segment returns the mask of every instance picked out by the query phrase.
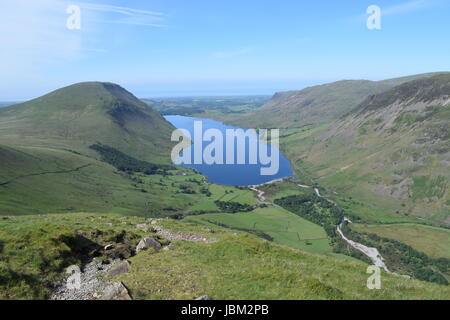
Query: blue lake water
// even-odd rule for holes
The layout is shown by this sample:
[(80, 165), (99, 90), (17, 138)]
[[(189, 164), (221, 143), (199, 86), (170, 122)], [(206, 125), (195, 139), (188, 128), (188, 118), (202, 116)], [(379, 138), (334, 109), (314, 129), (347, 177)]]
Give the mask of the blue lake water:
[[(245, 151), (246, 164), (237, 164), (238, 144), (234, 145), (235, 164), (182, 164), (182, 166), (192, 168), (197, 170), (207, 177), (207, 181), (218, 184), (225, 185), (240, 186), (257, 185), (266, 183), (270, 181), (293, 176), (293, 173), (290, 162), (279, 151), (279, 156), (278, 173), (271, 175), (265, 175), (261, 174), (261, 168), (268, 168), (271, 164), (261, 164), (260, 158), (257, 159), (257, 164), (249, 164), (250, 154), (250, 144), (248, 138), (245, 144)], [(178, 129), (186, 129), (191, 135), (191, 139), (194, 143), (194, 121), (201, 121), (203, 130), (202, 134), (209, 129), (216, 129), (222, 132), (224, 139), (223, 162), (226, 163), (226, 129), (239, 129), (238, 127), (230, 126), (220, 122), (213, 120), (182, 116), (165, 116), (165, 119)], [(202, 141), (201, 144), (201, 150), (205, 150), (211, 142)], [(184, 152), (192, 153), (195, 143), (191, 146)], [(269, 151), (265, 153), (270, 157), (271, 154), (269, 146)], [(190, 163), (194, 163), (192, 154)]]

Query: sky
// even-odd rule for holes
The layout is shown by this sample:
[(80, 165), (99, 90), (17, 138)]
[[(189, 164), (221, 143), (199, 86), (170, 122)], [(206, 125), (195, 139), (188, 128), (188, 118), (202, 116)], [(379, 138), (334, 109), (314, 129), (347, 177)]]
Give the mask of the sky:
[[(30, 99), (64, 86), (83, 81), (105, 81), (117, 83), (141, 98), (172, 96), (268, 94), (280, 91), (301, 89), (308, 86), (344, 79), (362, 79), (377, 80), (426, 72), (450, 70), (450, 0), (317, 0), (313, 1), (293, 0), (104, 0), (67, 1), (62, 0), (0, 0), (0, 101), (20, 101)], [(371, 4), (381, 8), (381, 29), (369, 30), (367, 26), (368, 8)], [(66, 12), (71, 5), (80, 9), (80, 19), (73, 19), (73, 12)], [(79, 23), (79, 29), (68, 28), (68, 20)]]

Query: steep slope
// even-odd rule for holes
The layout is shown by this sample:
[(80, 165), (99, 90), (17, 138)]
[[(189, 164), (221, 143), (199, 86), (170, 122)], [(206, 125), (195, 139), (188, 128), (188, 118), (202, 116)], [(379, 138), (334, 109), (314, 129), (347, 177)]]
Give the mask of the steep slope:
[[(173, 127), (158, 114), (123, 88), (111, 83), (89, 82), (72, 85), (28, 102), (0, 109), (0, 215), (35, 213), (83, 211), (136, 213), (158, 215), (162, 200), (160, 192), (154, 191), (153, 185), (141, 186), (127, 174), (119, 171), (113, 166), (103, 161), (105, 156), (90, 148), (93, 144), (109, 146), (117, 155), (126, 154), (137, 163), (144, 161), (153, 164), (170, 164), (170, 135)], [(149, 202), (154, 203), (152, 207), (147, 206)]]
[(283, 147), (299, 169), (303, 168), (325, 186), (330, 187), (343, 198), (347, 198), (347, 208), (369, 221), (400, 221), (394, 217), (417, 217), (438, 223), (450, 225), (450, 195), (448, 186), (450, 177), (450, 75), (444, 74), (405, 83), (379, 95), (370, 96), (354, 110), (331, 125), (308, 136), (303, 134), (291, 136), (283, 141)]
[(257, 111), (254, 114), (242, 117), (238, 122), (247, 126), (260, 127), (276, 127), (281, 128), (300, 127), (311, 124), (319, 124), (335, 120), (353, 109), (364, 100), (367, 96), (377, 94), (385, 91), (397, 85), (420, 78), (433, 76), (437, 73), (424, 74), (392, 79), (381, 81), (355, 80), (347, 80), (311, 87), (298, 91), (293, 91), (276, 93), (273, 98)]

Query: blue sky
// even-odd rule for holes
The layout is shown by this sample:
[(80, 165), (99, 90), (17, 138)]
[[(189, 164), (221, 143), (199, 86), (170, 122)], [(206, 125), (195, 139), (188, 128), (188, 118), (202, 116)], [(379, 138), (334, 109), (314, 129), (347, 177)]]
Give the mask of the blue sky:
[[(344, 1), (326, 0), (307, 1), (295, 0), (153, 0), (118, 1), (10, 0), (2, 0), (0, 7), (0, 101), (29, 99), (63, 86), (77, 82), (94, 80), (116, 82), (140, 97), (169, 96), (254, 94), (271, 94), (277, 91), (290, 90), (341, 79), (365, 79), (376, 80), (425, 72), (450, 70), (450, 0), (348, 0)], [(382, 10), (382, 30), (368, 30), (366, 26), (368, 5), (378, 5)], [(72, 4), (81, 8), (81, 30), (70, 30), (66, 28), (67, 7)]]

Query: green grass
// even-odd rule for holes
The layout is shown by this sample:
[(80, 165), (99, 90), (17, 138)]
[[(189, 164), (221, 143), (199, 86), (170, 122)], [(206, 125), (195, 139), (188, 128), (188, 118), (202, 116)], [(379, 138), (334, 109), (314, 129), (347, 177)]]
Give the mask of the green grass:
[(331, 254), (332, 250), (327, 236), (323, 228), (277, 206), (269, 206), (271, 207), (257, 209), (251, 212), (232, 214), (213, 214), (190, 217), (186, 218), (186, 221), (208, 224), (215, 223), (227, 225), (231, 228), (242, 228), (260, 231), (273, 237), (275, 242), (294, 248), (301, 249), (306, 251), (324, 254)]
[(444, 196), (447, 188), (448, 184), (447, 178), (443, 176), (437, 176), (436, 178), (432, 178), (425, 176), (414, 177), (414, 183), (412, 186), (411, 190), (413, 194), (413, 201), (426, 198), (430, 198), (430, 199), (434, 197), (440, 199)]
[(356, 224), (351, 226), (356, 231), (375, 234), (379, 236), (399, 241), (409, 245), (415, 249), (426, 254), (430, 257), (436, 259), (441, 257), (450, 259), (450, 229), (438, 228), (429, 226), (413, 224), (400, 224), (378, 225), (372, 225)]
[[(330, 190), (330, 196), (336, 192), (335, 199), (344, 207), (367, 222), (419, 222), (418, 218), (423, 218), (436, 224), (448, 222), (448, 209), (445, 204), (449, 197), (448, 172), (445, 168), (445, 150), (448, 150), (444, 139), (418, 144), (419, 137), (431, 137), (432, 128), (441, 126), (447, 121), (442, 115), (447, 109), (442, 109), (414, 130), (382, 136), (379, 131), (370, 131), (367, 135), (359, 136), (357, 130), (349, 131), (355, 135), (344, 139), (334, 132), (332, 138), (326, 139), (321, 138), (336, 129), (331, 125), (325, 126), (289, 136), (281, 139), (282, 150), (291, 161), (297, 176)], [(342, 198), (353, 201), (342, 202)]]
[[(21, 146), (9, 147), (0, 145), (0, 156), (2, 160), (2, 166), (0, 170), (0, 215), (8, 215), (35, 214), (91, 211), (98, 212), (108, 212), (156, 217), (198, 211), (218, 211), (214, 201), (219, 199), (253, 205), (258, 203), (251, 190), (203, 183), (205, 178), (189, 169), (180, 168), (168, 171), (170, 175), (147, 175), (140, 173), (129, 174), (122, 172), (107, 164), (89, 156), (64, 149), (44, 147)], [(182, 186), (192, 189), (193, 194), (183, 193)], [(210, 189), (210, 197), (200, 191), (204, 188)]]
[(88, 146), (100, 143), (114, 148), (134, 158), (156, 164), (170, 164), (170, 151), (171, 147), (170, 134), (173, 127), (144, 103), (119, 86), (109, 83), (89, 82), (74, 85), (60, 89), (33, 100), (0, 110), (0, 215), (14, 215), (40, 213), (89, 211), (96, 212), (115, 212), (125, 214), (138, 214), (150, 216), (168, 215), (164, 210), (172, 194), (165, 198), (163, 190), (151, 185), (143, 185), (134, 181), (132, 177), (99, 160), (102, 157)]
[[(366, 265), (360, 262), (344, 261), (321, 255), (312, 254), (271, 243), (243, 233), (216, 227), (193, 224), (182, 221), (164, 220), (159, 222), (165, 229), (200, 234), (205, 237), (218, 239), (216, 243), (207, 244), (178, 241), (174, 243), (175, 250), (155, 252), (145, 251), (129, 259), (132, 263), (131, 273), (113, 278), (124, 282), (134, 299), (191, 299), (207, 293), (215, 299), (450, 299), (450, 288), (384, 274), (382, 276), (382, 291), (366, 289)], [(0, 219), (0, 299), (47, 299), (51, 293), (49, 284), (62, 278), (65, 267), (74, 264), (80, 265), (81, 261), (75, 254), (73, 246), (75, 231), (79, 230), (91, 235), (93, 241), (101, 245), (110, 244), (115, 235), (124, 232), (135, 242), (141, 238), (152, 234), (152, 230), (146, 232), (136, 227), (137, 223), (149, 223), (148, 219), (140, 217), (126, 217), (115, 214), (83, 213), (5, 217)]]
[[(228, 231), (213, 228), (214, 233), (209, 234), (220, 241), (210, 244), (197, 244), (185, 242), (176, 242), (174, 251), (161, 251), (157, 253), (143, 253), (132, 258), (132, 270), (130, 274), (120, 276), (115, 278), (124, 282), (135, 299), (192, 299), (206, 294), (216, 299), (310, 299), (448, 299), (450, 292), (448, 288), (385, 274), (382, 275), (382, 290), (368, 290), (366, 286), (367, 277), (365, 264), (355, 262), (341, 261), (327, 257), (307, 253), (264, 241), (249, 235), (233, 234)], [(204, 227), (180, 222), (166, 221), (165, 226), (169, 228), (193, 232), (204, 232)]]
[(99, 230), (104, 232), (103, 238), (95, 239), (103, 245), (113, 243), (108, 239), (124, 230), (140, 239), (145, 233), (134, 225), (138, 223), (149, 222), (142, 218), (128, 217), (111, 214), (102, 214), (72, 213), (74, 214), (21, 216), (11, 217), (0, 217), (0, 299), (47, 299), (51, 291), (49, 285), (60, 280), (65, 268), (72, 264), (81, 265), (81, 259), (70, 245), (76, 243), (75, 230), (81, 230), (86, 232)]

